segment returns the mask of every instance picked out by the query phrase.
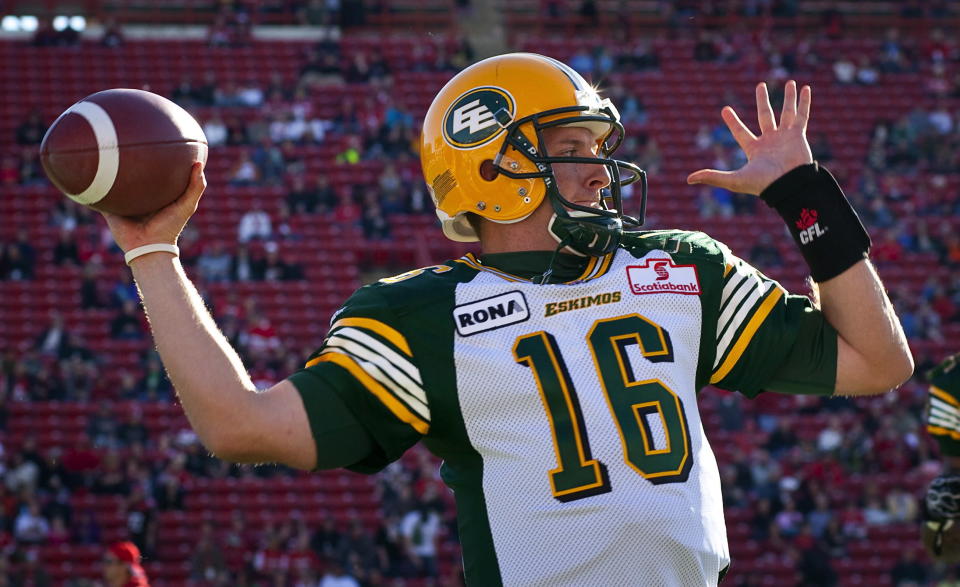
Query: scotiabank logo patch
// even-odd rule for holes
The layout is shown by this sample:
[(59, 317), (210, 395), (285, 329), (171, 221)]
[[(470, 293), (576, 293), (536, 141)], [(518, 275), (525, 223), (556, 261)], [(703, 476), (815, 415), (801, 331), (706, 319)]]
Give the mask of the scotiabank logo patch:
[(647, 259), (643, 264), (627, 266), (627, 274), (632, 293), (637, 295), (650, 294), (667, 294), (700, 295), (701, 291), (698, 275), (695, 265), (676, 265), (669, 259)]

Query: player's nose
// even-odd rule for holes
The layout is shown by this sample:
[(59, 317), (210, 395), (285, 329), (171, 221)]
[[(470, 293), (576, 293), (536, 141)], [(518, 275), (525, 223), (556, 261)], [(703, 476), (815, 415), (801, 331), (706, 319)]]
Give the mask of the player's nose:
[(584, 181), (587, 188), (591, 190), (598, 191), (610, 185), (611, 181), (611, 177), (606, 165), (598, 163), (596, 164), (586, 164), (581, 167), (586, 168)]

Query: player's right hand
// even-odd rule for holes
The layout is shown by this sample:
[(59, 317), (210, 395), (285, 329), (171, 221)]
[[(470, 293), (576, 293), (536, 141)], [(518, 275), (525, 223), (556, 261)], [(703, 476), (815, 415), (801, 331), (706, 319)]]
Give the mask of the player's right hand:
[(144, 217), (136, 218), (125, 217), (101, 211), (113, 236), (119, 247), (125, 252), (140, 246), (151, 244), (176, 244), (180, 234), (191, 216), (196, 212), (201, 197), (207, 185), (202, 163), (196, 162), (193, 166), (187, 188), (176, 200), (159, 210)]

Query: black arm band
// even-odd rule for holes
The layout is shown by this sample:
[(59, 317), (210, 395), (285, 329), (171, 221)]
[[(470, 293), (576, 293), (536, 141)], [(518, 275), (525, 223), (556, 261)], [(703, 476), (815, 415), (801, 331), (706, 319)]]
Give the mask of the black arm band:
[(813, 279), (817, 282), (826, 281), (840, 274), (867, 256), (872, 242), (857, 214), (830, 173), (815, 162), (793, 169), (776, 180), (761, 193), (760, 197), (783, 218), (808, 265)]

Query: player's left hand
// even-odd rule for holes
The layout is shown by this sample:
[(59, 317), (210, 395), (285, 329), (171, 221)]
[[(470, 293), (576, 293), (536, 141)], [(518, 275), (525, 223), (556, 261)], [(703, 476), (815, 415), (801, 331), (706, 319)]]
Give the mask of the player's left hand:
[(731, 106), (725, 106), (721, 113), (722, 118), (748, 159), (748, 163), (738, 170), (730, 171), (703, 169), (690, 174), (687, 179), (688, 184), (707, 184), (728, 189), (734, 192), (758, 195), (775, 180), (792, 169), (814, 162), (806, 134), (811, 102), (811, 88), (804, 85), (799, 94), (799, 102), (796, 82), (792, 80), (786, 83), (783, 108), (778, 126), (769, 98), (765, 82), (756, 86), (756, 98), (760, 136), (756, 136), (741, 120)]

